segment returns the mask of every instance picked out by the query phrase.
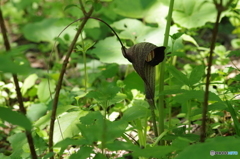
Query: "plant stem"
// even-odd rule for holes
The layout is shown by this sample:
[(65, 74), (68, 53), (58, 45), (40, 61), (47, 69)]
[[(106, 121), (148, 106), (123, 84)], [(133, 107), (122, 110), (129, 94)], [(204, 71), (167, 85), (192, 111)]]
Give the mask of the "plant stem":
[[(211, 69), (213, 58), (213, 54), (215, 46), (216, 38), (217, 36), (219, 23), (221, 14), (223, 10), (221, 9), (222, 5), (222, 0), (220, 0), (220, 3), (218, 4), (216, 2), (215, 4), (217, 11), (217, 15), (216, 20), (212, 34), (212, 37), (210, 49), (210, 54), (208, 60), (208, 65), (206, 78), (206, 82), (204, 95), (204, 99), (202, 111), (202, 122), (200, 134), (200, 142), (204, 142), (206, 137), (206, 132), (207, 114), (208, 107), (209, 89), (211, 73)], [(220, 5), (220, 7), (218, 6), (219, 5)]]
[(103, 116), (103, 124), (102, 128), (103, 126), (102, 130), (101, 134), (102, 132), (101, 151), (104, 156), (105, 151), (104, 153), (106, 142), (106, 132), (108, 131), (107, 128), (108, 130), (107, 123), (107, 108), (109, 104), (108, 100), (107, 100), (103, 103), (102, 108), (104, 112), (102, 113), (104, 113)]
[(87, 84), (88, 76), (87, 72), (86, 57), (86, 52), (84, 48), (85, 48), (84, 42), (83, 41), (83, 37), (81, 33), (82, 45), (83, 50), (82, 48), (83, 52), (82, 50), (83, 55), (84, 69), (84, 80), (85, 90), (85, 94), (87, 91)]
[(153, 144), (153, 146), (154, 146), (159, 143), (159, 142), (168, 132), (168, 130), (166, 130), (162, 132), (157, 138)]
[[(84, 27), (89, 18), (93, 12), (93, 8), (92, 6), (89, 12), (85, 14), (85, 17), (84, 17), (82, 22), (78, 29), (76, 34), (69, 48), (63, 63), (62, 68), (60, 74), (60, 75), (56, 88), (56, 90), (53, 103), (52, 110), (51, 118), (50, 123), (49, 141), (49, 152), (53, 152), (53, 139), (54, 127), (56, 116), (58, 101), (61, 88), (63, 79), (65, 73), (69, 58), (73, 50), (78, 38)], [(54, 157), (50, 157), (53, 159), (54, 159)]]
[[(22, 114), (26, 115), (26, 110), (24, 106), (21, 90), (19, 85), (19, 81), (17, 75), (18, 74), (12, 74), (15, 86), (16, 94), (17, 94), (17, 98), (19, 105), (20, 110)], [(11, 50), (11, 48), (7, 35), (7, 31), (5, 26), (3, 17), (1, 7), (0, 10), (0, 27), (2, 31), (3, 41), (4, 39), (4, 45), (6, 50), (9, 51)], [(27, 138), (28, 143), (30, 150), (32, 158), (33, 159), (37, 159), (37, 155), (35, 149), (33, 138), (31, 132), (31, 131), (25, 129), (25, 134)]]
[(188, 127), (188, 131), (187, 131), (189, 135), (191, 132), (191, 128), (190, 130), (191, 126), (191, 100), (189, 100), (189, 102), (188, 100), (186, 104), (187, 106), (187, 113)]
[[(161, 95), (161, 94), (164, 89), (164, 77), (165, 61), (166, 61), (165, 58), (161, 64), (160, 62), (159, 69), (160, 73), (159, 84), (159, 100), (158, 104), (159, 118), (159, 134), (162, 134), (164, 131), (164, 95)], [(171, 24), (172, 14), (174, 2), (174, 0), (171, 0), (170, 2), (168, 14), (166, 27), (164, 39), (164, 45), (167, 49), (168, 43), (168, 41), (170, 29)]]

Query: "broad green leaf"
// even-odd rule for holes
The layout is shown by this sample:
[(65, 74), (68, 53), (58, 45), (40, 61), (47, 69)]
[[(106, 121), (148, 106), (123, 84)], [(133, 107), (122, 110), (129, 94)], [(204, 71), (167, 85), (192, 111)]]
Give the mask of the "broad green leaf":
[(81, 124), (86, 125), (96, 124), (95, 123), (95, 121), (100, 120), (98, 121), (102, 121), (103, 120), (103, 116), (102, 115), (99, 111), (94, 111), (96, 112), (90, 112), (86, 115), (80, 118), (80, 120)]
[(92, 53), (90, 54), (95, 54), (100, 60), (101, 62), (108, 63), (126, 64), (129, 64), (129, 61), (123, 57), (121, 50), (121, 46), (119, 42), (120, 41), (117, 41), (115, 37), (108, 37), (103, 40), (99, 41), (95, 46), (95, 49), (94, 49), (88, 52)]
[[(235, 51), (231, 51), (227, 56), (228, 57), (234, 56), (238, 56), (239, 57), (240, 56), (240, 52), (236, 50)], [(240, 43), (240, 42), (239, 41), (239, 43)]]
[(160, 158), (166, 156), (166, 155), (171, 153), (177, 150), (178, 149), (172, 146), (156, 146), (154, 147), (147, 147), (138, 151), (134, 151), (133, 154), (133, 156), (137, 157), (141, 157), (140, 156), (142, 157), (151, 158)]
[(140, 90), (138, 91), (144, 92), (144, 83), (142, 79), (140, 77), (136, 72), (131, 72), (133, 73), (128, 74), (126, 78), (124, 80), (124, 84), (126, 85), (125, 88), (126, 89), (130, 91), (130, 90), (135, 89)]
[(191, 141), (186, 139), (187, 138), (177, 137), (174, 141), (173, 139), (172, 146), (173, 146), (179, 149), (179, 150), (183, 150), (185, 147), (189, 146), (189, 145)]
[(67, 5), (64, 9), (64, 11), (72, 7), (79, 7), (75, 4), (71, 4)]
[(91, 147), (87, 147), (83, 146), (79, 151), (78, 149), (78, 152), (73, 154), (68, 158), (71, 159), (86, 159), (91, 157), (91, 153), (93, 153), (93, 148)]
[[(145, 21), (149, 23), (158, 23), (159, 27), (164, 28), (166, 25), (166, 19), (168, 12), (169, 7), (168, 6), (168, 1), (167, 4), (162, 4), (165, 2), (161, 1), (155, 1), (154, 6), (153, 4), (149, 10), (148, 8), (148, 10), (144, 17), (143, 16), (144, 20)], [(159, 16), (160, 15), (162, 16)]]
[(11, 159), (11, 157), (7, 156), (6, 156), (2, 153), (1, 152), (0, 157), (2, 159)]
[(163, 91), (159, 94), (163, 95), (174, 94), (176, 94), (183, 93), (187, 90), (181, 89), (167, 89)]
[(120, 15), (127, 17), (136, 18), (143, 18), (146, 14), (149, 9), (154, 3), (156, 1), (136, 0), (132, 1), (126, 0), (115, 0), (114, 2), (113, 0), (112, 6), (115, 12), (119, 14)]
[(189, 85), (189, 81), (186, 75), (184, 74), (173, 66), (171, 65), (170, 64), (167, 68), (168, 71), (178, 80), (183, 84), (188, 85)]
[[(105, 127), (103, 127), (104, 121), (102, 114), (98, 111), (96, 112), (90, 112), (85, 116), (80, 118), (81, 125), (80, 123), (78, 126), (79, 128), (83, 137), (86, 139), (89, 144), (90, 144), (97, 141), (101, 141), (103, 138), (103, 133), (106, 133), (106, 129), (105, 131), (103, 130), (107, 128)], [(107, 124), (107, 123), (108, 122), (104, 123)], [(99, 133), (94, 133), (97, 132)]]
[(176, 33), (175, 33), (172, 35), (169, 36), (174, 40), (176, 40), (180, 38), (184, 33), (182, 32), (178, 32)]
[(112, 151), (123, 150), (131, 151), (136, 150), (140, 150), (140, 148), (132, 143), (126, 142), (115, 140), (114, 142), (110, 143), (109, 143), (105, 146), (110, 150)]
[(216, 16), (217, 16), (217, 12), (215, 6), (212, 1), (198, 0), (194, 0), (196, 1), (190, 0), (177, 0), (175, 4), (175, 9), (173, 13), (173, 20), (177, 23), (186, 28), (193, 28), (200, 27), (204, 25), (208, 22), (215, 22)]
[[(108, 106), (109, 105), (109, 102), (111, 102), (111, 103), (115, 101), (115, 99), (113, 99), (117, 94), (119, 91), (119, 87), (115, 86), (114, 84), (110, 83), (103, 82), (100, 89), (96, 91), (92, 91), (87, 94), (86, 97), (93, 98), (99, 102), (104, 106)], [(108, 105), (106, 105), (107, 103)]]
[(230, 101), (227, 101), (225, 102), (228, 108), (227, 111), (230, 112), (231, 116), (232, 120), (233, 118), (234, 127), (235, 125), (235, 130), (237, 135), (240, 136), (240, 124), (238, 120), (238, 115), (236, 111), (235, 111), (233, 106), (228, 102)]
[[(77, 126), (80, 128), (82, 136), (90, 143), (98, 141), (106, 140), (104, 141), (107, 142), (115, 140), (116, 138), (121, 136), (125, 131), (128, 125), (128, 122), (123, 120), (120, 120), (111, 122), (104, 118), (100, 112), (99, 111), (95, 112), (90, 112), (85, 116), (80, 118), (80, 122), (82, 123)], [(107, 134), (106, 136), (103, 136), (103, 134)], [(97, 132), (99, 133), (94, 133)]]
[(11, 109), (3, 107), (0, 107), (0, 117), (1, 119), (6, 121), (15, 125), (17, 125), (26, 129), (27, 130), (31, 130), (32, 126), (31, 122), (30, 121), (27, 117), (22, 114), (15, 111), (12, 111)]
[(25, 95), (25, 94), (30, 87), (31, 89), (32, 85), (33, 87), (38, 77), (36, 74), (32, 74), (30, 75), (25, 79), (22, 88), (21, 86), (22, 92), (22, 94)]
[[(174, 97), (175, 100), (181, 103), (183, 103), (187, 101), (192, 99), (196, 99), (201, 102), (203, 102), (204, 98), (204, 91), (202, 90), (187, 90), (183, 92), (183, 94), (178, 95)], [(221, 99), (215, 94), (211, 92), (209, 92), (209, 101), (217, 101), (221, 102)]]
[(45, 114), (47, 110), (48, 109), (46, 105), (42, 103), (35, 104), (33, 103), (32, 105), (28, 107), (27, 112), (27, 114), (26, 114), (28, 118), (32, 121), (35, 121)]
[(10, 142), (11, 146), (13, 149), (13, 153), (11, 155), (11, 159), (14, 158), (18, 158), (20, 159), (23, 153), (23, 149), (22, 148), (27, 142), (26, 135), (23, 133), (17, 133), (13, 135), (7, 138), (9, 139), (6, 139)]
[[(41, 129), (42, 129), (48, 125), (50, 121), (52, 111), (50, 111), (45, 115), (40, 118), (40, 119), (35, 122), (34, 126), (39, 127)], [(66, 112), (70, 109), (72, 109), (76, 108), (76, 106), (68, 105), (59, 105), (58, 107), (56, 116), (58, 116)]]
[(70, 112), (60, 116), (56, 121), (55, 123), (54, 132), (54, 143), (56, 143), (62, 140), (61, 132), (64, 137), (64, 138), (71, 137), (79, 133), (79, 130), (77, 126), (77, 123), (79, 123), (79, 118), (85, 115), (86, 115), (87, 112), (83, 111), (77, 111), (73, 112)]
[(202, 78), (205, 72), (205, 69), (203, 65), (198, 65), (200, 66), (196, 66), (192, 71), (189, 78), (189, 84), (192, 85), (193, 85), (199, 82)]
[(116, 96), (109, 100), (108, 103), (110, 105), (121, 102), (122, 101), (127, 98), (126, 94), (121, 93), (117, 93)]
[(94, 159), (108, 159), (105, 154), (101, 153), (96, 153)]
[(116, 138), (122, 136), (125, 131), (128, 125), (128, 122), (127, 122), (123, 120), (118, 120), (116, 121), (111, 122), (107, 122), (108, 124), (106, 126), (106, 134), (109, 134), (106, 137), (107, 141), (114, 141)]
[(239, 145), (240, 139), (232, 136), (230, 137), (220, 137), (218, 136), (212, 139), (208, 139), (205, 143), (200, 143), (192, 145), (191, 145), (186, 148), (181, 152), (179, 154), (176, 158), (177, 159), (184, 159), (189, 158), (190, 155), (192, 157), (190, 158), (199, 159), (203, 159), (201, 158), (208, 159), (227, 159), (225, 158), (237, 159), (239, 158), (239, 154), (237, 155), (225, 156), (227, 155), (216, 155), (212, 156), (210, 155), (210, 151), (214, 150), (215, 151), (237, 151), (238, 153), (240, 152), (240, 148)]
[[(23, 27), (23, 34), (25, 37), (27, 39), (34, 42), (39, 42), (43, 41), (52, 43), (54, 42), (54, 38), (58, 36), (63, 29), (71, 22), (69, 19), (58, 19), (50, 18), (46, 18), (41, 21), (32, 23), (29, 23)], [(70, 41), (72, 40), (76, 32), (75, 30), (75, 26), (73, 25), (66, 29), (60, 37), (62, 37), (67, 34), (70, 36)]]
[(114, 64), (107, 65), (105, 70), (101, 71), (101, 74), (106, 78), (110, 78), (114, 76), (118, 73), (119, 69), (119, 65), (118, 65), (114, 63)]
[(196, 46), (197, 47), (199, 47), (198, 43), (195, 41), (195, 39), (188, 35), (184, 34), (183, 33), (182, 37), (184, 41), (186, 41), (190, 42)]
[(216, 102), (208, 106), (208, 110), (210, 111), (211, 109), (212, 111), (219, 110), (226, 110), (226, 105), (222, 102)]
[(26, 74), (26, 73), (30, 72), (31, 68), (30, 67), (25, 65), (21, 65), (17, 63), (13, 62), (13, 61), (12, 57), (5, 54), (0, 54), (0, 71), (6, 73), (22, 74)]
[[(125, 18), (112, 24), (113, 27), (119, 29), (117, 30), (122, 30), (120, 34), (118, 35), (123, 39), (129, 39), (134, 42), (132, 43), (148, 42), (152, 43), (156, 45), (159, 45), (163, 44), (159, 41), (163, 41), (164, 33), (164, 28), (160, 27), (156, 28), (147, 26), (142, 22), (138, 20)], [(173, 28), (172, 30), (174, 30)]]
[(133, 41), (140, 36), (142, 36), (148, 30), (152, 28), (145, 25), (140, 21), (135, 19), (130, 19), (126, 18), (119, 21), (115, 22), (110, 26), (112, 26), (117, 29), (120, 30), (122, 30), (123, 31), (119, 34), (121, 38), (126, 39), (131, 39)]
[(70, 145), (79, 146), (89, 144), (83, 139), (78, 139), (78, 140), (70, 138), (65, 138), (67, 139), (62, 140), (54, 145), (54, 147), (58, 147), (61, 148), (60, 154), (62, 154), (66, 148), (70, 146)]
[(48, 82), (48, 79), (42, 79), (40, 85), (39, 83), (37, 94), (40, 101), (44, 103), (48, 101), (50, 98), (50, 94), (54, 91), (55, 87), (55, 81), (53, 80), (49, 80)]
[[(149, 109), (140, 105), (138, 106), (133, 106), (127, 109), (123, 114), (123, 120), (130, 121), (132, 121), (137, 119), (146, 117), (150, 112), (149, 113)], [(144, 102), (146, 101), (141, 101)]]

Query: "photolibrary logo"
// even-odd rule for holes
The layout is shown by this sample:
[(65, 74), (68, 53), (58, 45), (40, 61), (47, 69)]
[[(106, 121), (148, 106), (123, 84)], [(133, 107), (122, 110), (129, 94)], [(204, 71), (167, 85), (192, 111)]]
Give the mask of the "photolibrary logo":
[(213, 150), (211, 150), (210, 153), (211, 156), (214, 156), (215, 155), (215, 151)]
[(211, 150), (210, 153), (211, 156), (218, 155), (238, 155), (238, 151), (217, 151)]

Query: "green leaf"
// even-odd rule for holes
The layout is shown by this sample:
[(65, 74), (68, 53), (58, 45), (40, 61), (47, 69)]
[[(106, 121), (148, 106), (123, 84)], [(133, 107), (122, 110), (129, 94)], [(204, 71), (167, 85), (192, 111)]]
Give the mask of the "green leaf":
[(13, 147), (13, 153), (11, 155), (11, 159), (13, 158), (17, 158), (15, 159), (20, 158), (18, 159), (22, 158), (21, 155), (23, 154), (23, 150), (22, 148), (27, 142), (26, 136), (25, 134), (20, 132), (21, 133), (17, 133), (7, 138), (9, 139), (7, 139), (11, 144), (12, 149)]
[(130, 121), (131, 121), (141, 118), (148, 117), (146, 116), (150, 113), (148, 108), (143, 106), (141, 106), (141, 104), (146, 105), (148, 104), (144, 102), (146, 101), (140, 100), (137, 101), (140, 102), (139, 105), (136, 105), (129, 108), (123, 113), (123, 120)]
[(93, 153), (93, 148), (91, 147), (87, 147), (83, 146), (85, 147), (81, 147), (80, 151), (79, 149), (77, 153), (71, 155), (69, 159), (85, 159), (91, 157), (91, 153)]
[(159, 94), (163, 95), (176, 94), (183, 93), (187, 90), (181, 89), (167, 89), (163, 91)]
[(30, 67), (26, 65), (21, 65), (15, 62), (13, 62), (13, 60), (11, 56), (4, 54), (0, 54), (0, 71), (3, 72), (7, 73), (22, 74), (28, 74), (26, 73), (30, 72)]
[(133, 156), (137, 157), (141, 157), (140, 156), (142, 157), (153, 158), (160, 158), (166, 156), (168, 154), (177, 150), (178, 149), (172, 146), (156, 146), (154, 147), (147, 147), (138, 151), (134, 151), (133, 154)]
[(28, 106), (27, 113), (28, 114), (26, 114), (28, 118), (32, 121), (36, 121), (38, 119), (46, 113), (48, 108), (47, 107), (46, 105), (42, 103), (37, 103), (39, 104), (32, 104), (29, 108)]
[(110, 105), (121, 102), (122, 101), (128, 97), (124, 94), (122, 93), (117, 93), (116, 96), (109, 100), (109, 105)]
[(85, 139), (77, 139), (79, 140), (67, 138), (59, 142), (55, 145), (53, 146), (56, 147), (61, 148), (60, 152), (58, 153), (61, 155), (63, 154), (65, 149), (67, 149), (70, 145), (79, 146), (85, 145), (88, 144)]
[[(48, 125), (51, 117), (51, 113), (53, 112), (49, 111), (46, 115), (42, 116), (40, 119), (35, 122), (34, 126), (39, 127), (41, 129), (42, 129)], [(76, 106), (68, 105), (59, 105), (58, 107), (56, 116), (58, 116), (68, 111), (68, 110), (76, 108)]]
[[(187, 101), (192, 99), (196, 99), (201, 102), (203, 102), (204, 98), (204, 91), (202, 90), (187, 90), (183, 92), (183, 94), (178, 95), (174, 97), (175, 100), (181, 103), (183, 103)], [(221, 100), (215, 93), (209, 92), (209, 101), (217, 101), (221, 102)]]
[(205, 72), (205, 69), (203, 65), (198, 65), (200, 66), (196, 66), (192, 71), (189, 78), (189, 83), (190, 85), (194, 85), (195, 84), (201, 80)]
[(93, 6), (95, 11), (99, 11), (102, 7), (102, 4), (100, 3), (93, 3)]
[(135, 89), (140, 90), (138, 91), (144, 92), (144, 83), (140, 76), (135, 72), (131, 72), (133, 73), (128, 74), (126, 78), (124, 80), (124, 84), (126, 85), (125, 88), (126, 89), (130, 91), (130, 90)]
[(3, 107), (0, 107), (0, 117), (1, 119), (11, 123), (15, 125), (17, 125), (21, 127), (25, 128), (25, 129), (30, 131), (32, 127), (32, 125), (30, 121), (27, 117), (22, 114), (15, 111), (12, 111), (11, 109)]
[(208, 2), (204, 0), (192, 1), (194, 0), (177, 0), (175, 4), (175, 9), (173, 13), (173, 20), (177, 23), (186, 28), (193, 28), (200, 27), (204, 25), (208, 22), (215, 22), (216, 17), (217, 13), (215, 6), (212, 2)]
[(190, 142), (190, 141), (185, 138), (179, 137), (177, 137), (174, 141), (173, 139), (172, 146), (173, 146), (179, 149), (179, 150), (183, 150), (185, 147), (189, 146)]
[(122, 30), (120, 34), (119, 33), (120, 38), (125, 39), (130, 39), (133, 43), (148, 42), (152, 43), (156, 45), (160, 45), (163, 44), (158, 41), (163, 41), (164, 36), (164, 28), (161, 27), (157, 28), (147, 26), (142, 22), (138, 20), (125, 18), (112, 24), (113, 27), (119, 30)]
[(94, 159), (108, 159), (105, 154), (100, 153), (96, 153)]
[(181, 37), (184, 33), (183, 32), (180, 32), (176, 33), (172, 35), (169, 36), (174, 40), (176, 40)]
[(113, 101), (114, 101), (113, 99), (119, 91), (119, 87), (115, 86), (113, 83), (109, 83), (103, 82), (100, 89), (96, 91), (92, 91), (87, 94), (86, 97), (90, 98), (94, 98), (96, 100), (104, 106), (106, 106), (106, 103), (112, 100)]
[(196, 46), (197, 47), (199, 47), (198, 43), (196, 41), (193, 37), (189, 36), (190, 35), (183, 34), (182, 37), (184, 41), (190, 42)]
[[(58, 122), (55, 123), (54, 132), (54, 143), (56, 143), (62, 140), (62, 136), (63, 134), (64, 138), (69, 137), (71, 137), (79, 133), (79, 129), (78, 129), (77, 125), (79, 122), (79, 118), (87, 114), (87, 112), (83, 111), (76, 111), (74, 112), (70, 112), (63, 115), (58, 118)], [(60, 126), (59, 124), (60, 122)]]
[(239, 58), (240, 54), (240, 51), (238, 50), (234, 50), (236, 51), (232, 51), (226, 56), (229, 57), (234, 56), (238, 56)]
[(222, 102), (216, 102), (208, 106), (208, 110), (210, 111), (211, 109), (211, 111), (222, 110), (226, 110), (226, 105)]
[[(39, 83), (37, 94), (40, 101), (44, 103), (48, 101), (50, 98), (50, 94), (54, 91), (55, 87), (55, 81), (53, 80), (49, 80), (48, 82), (48, 79), (42, 79), (40, 85)], [(51, 93), (49, 92), (50, 90), (51, 92)]]
[(106, 78), (110, 78), (114, 76), (118, 73), (119, 69), (119, 65), (118, 65), (114, 63), (114, 64), (107, 65), (105, 70), (101, 71), (101, 74)]
[(64, 11), (72, 7), (77, 7), (77, 8), (79, 7), (75, 4), (69, 4), (71, 5), (67, 5), (64, 9)]
[[(123, 134), (128, 125), (128, 122), (121, 120), (111, 122), (105, 119), (99, 111), (95, 112), (90, 112), (85, 116), (80, 118), (80, 122), (82, 123), (77, 126), (80, 128), (82, 136), (90, 143), (104, 140), (106, 142), (112, 141)], [(103, 139), (103, 134), (107, 134), (108, 135), (104, 136), (106, 138)], [(94, 133), (97, 132), (99, 133)], [(105, 123), (105, 127), (104, 125)]]
[(114, 0), (112, 4), (114, 11), (120, 15), (125, 16), (123, 17), (139, 18), (143, 18), (148, 11), (150, 7), (154, 4), (155, 1), (137, 0), (132, 1), (126, 0)]
[(171, 65), (170, 64), (167, 68), (168, 71), (178, 80), (179, 80), (182, 84), (189, 85), (189, 81), (185, 74), (184, 74), (173, 66)]
[(54, 145), (54, 147), (58, 147), (62, 149), (61, 150), (60, 154), (62, 154), (65, 149), (69, 146), (71, 145), (78, 146), (87, 144), (84, 139), (80, 139), (78, 140), (70, 138), (65, 138), (67, 139), (62, 140)]
[[(166, 19), (168, 12), (167, 13), (168, 5), (169, 2), (165, 1), (155, 1), (154, 5), (149, 9), (148, 10), (144, 17), (143, 17), (145, 22), (152, 23), (158, 23), (158, 26), (162, 28), (164, 28), (166, 25)], [(167, 4), (164, 4), (165, 3)], [(162, 16), (159, 16), (160, 15)]]
[(135, 19), (130, 19), (126, 18), (119, 21), (115, 22), (111, 25), (111, 26), (119, 30), (123, 30), (119, 35), (121, 38), (126, 39), (132, 39), (130, 40), (135, 41), (135, 39), (142, 35), (151, 29), (151, 28), (145, 25), (140, 21)]
[(11, 157), (7, 156), (6, 156), (2, 153), (1, 152), (0, 157), (2, 159), (11, 159)]
[[(44, 41), (52, 43), (54, 43), (54, 38), (58, 36), (61, 31), (71, 22), (69, 19), (60, 19), (48, 18), (44, 18), (42, 21), (31, 23), (26, 24), (23, 28), (23, 34), (25, 37), (27, 39), (34, 42), (40, 42)], [(61, 38), (63, 38), (65, 34), (69, 34), (70, 38), (70, 42), (72, 40), (76, 32), (74, 26), (71, 26), (66, 29), (60, 37)]]
[(125, 64), (129, 64), (129, 61), (122, 56), (121, 47), (120, 43), (116, 39), (116, 37), (108, 37), (103, 40), (100, 41), (95, 45), (95, 49), (94, 49), (88, 52), (92, 53), (90, 54), (95, 54), (100, 60), (101, 62), (106, 63), (110, 63)]
[[(210, 151), (214, 150), (215, 151), (237, 151), (239, 154), (240, 150), (239, 143), (239, 138), (232, 137), (220, 137), (218, 136), (212, 139), (208, 139), (205, 143), (200, 143), (193, 145), (191, 145), (184, 149), (176, 158), (177, 159), (185, 159), (191, 156), (191, 158), (198, 159), (202, 159), (202, 158), (206, 159), (210, 159), (214, 158), (219, 159), (224, 159), (228, 158), (237, 159), (239, 158), (239, 155), (233, 155), (229, 156), (223, 155), (218, 155), (212, 156), (210, 155)], [(202, 155), (199, 155), (200, 154)]]
[(115, 140), (114, 142), (110, 143), (109, 143), (105, 146), (110, 150), (112, 151), (123, 150), (127, 151), (140, 150), (140, 148), (132, 143), (126, 142)]
[[(81, 125), (80, 123), (78, 126), (81, 131), (82, 136), (87, 140), (89, 144), (90, 144), (97, 141), (101, 141), (102, 139), (103, 133), (107, 133), (103, 131), (103, 119), (104, 121), (102, 114), (98, 111), (96, 112), (90, 112), (85, 116), (80, 118)], [(98, 133), (95, 133), (96, 132)]]
[(128, 122), (127, 122), (123, 120), (119, 120), (111, 122), (106, 122), (108, 123), (106, 127), (107, 132), (106, 130), (104, 133), (106, 132), (107, 136), (106, 137), (107, 141), (114, 141), (116, 138), (122, 136), (125, 131), (128, 125)]
[(36, 74), (32, 74), (30, 75), (25, 79), (22, 88), (21, 86), (22, 91), (21, 89), (23, 95), (25, 95), (25, 94), (30, 87), (31, 89), (32, 85), (33, 87), (38, 77)]

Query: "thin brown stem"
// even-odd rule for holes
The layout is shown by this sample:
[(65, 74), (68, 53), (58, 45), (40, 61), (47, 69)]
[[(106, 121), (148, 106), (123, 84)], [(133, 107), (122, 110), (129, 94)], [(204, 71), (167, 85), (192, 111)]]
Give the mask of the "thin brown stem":
[[(26, 115), (26, 110), (24, 106), (23, 101), (21, 90), (19, 85), (19, 81), (17, 75), (18, 74), (12, 74), (15, 86), (16, 93), (17, 95), (17, 99), (19, 104), (20, 112), (25, 115)], [(8, 39), (7, 32), (4, 21), (1, 8), (0, 9), (0, 25), (2, 32), (3, 39), (4, 41), (4, 45), (6, 50), (9, 51), (11, 50), (11, 47)], [(37, 155), (35, 149), (33, 138), (30, 130), (25, 130), (25, 132), (29, 146), (32, 158), (33, 159), (37, 159)]]
[(219, 4), (215, 3), (217, 11), (217, 16), (213, 31), (212, 36), (211, 44), (210, 49), (210, 54), (208, 60), (208, 66), (207, 70), (206, 81), (204, 97), (202, 112), (202, 123), (200, 135), (200, 142), (204, 142), (206, 137), (206, 133), (207, 117), (208, 104), (209, 94), (209, 89), (211, 73), (211, 68), (213, 59), (213, 55), (215, 46), (216, 39), (218, 32), (218, 28), (221, 14), (223, 10), (222, 8), (223, 8), (222, 4), (222, 0), (220, 0), (220, 2)]
[[(56, 88), (56, 90), (53, 102), (51, 118), (50, 123), (49, 141), (49, 152), (53, 152), (53, 139), (54, 127), (56, 116), (57, 109), (59, 97), (60, 92), (62, 84), (63, 79), (66, 69), (69, 59), (70, 56), (73, 50), (78, 38), (84, 27), (89, 18), (93, 12), (93, 6), (88, 13), (85, 15), (85, 17), (82, 22), (78, 29), (76, 34), (69, 48), (63, 63), (62, 68), (60, 74), (60, 75)], [(54, 157), (50, 157), (53, 159), (54, 159)]]
[(82, 11), (85, 17), (86, 16), (87, 16), (88, 13), (86, 11), (83, 4), (82, 0), (79, 0), (79, 3)]

